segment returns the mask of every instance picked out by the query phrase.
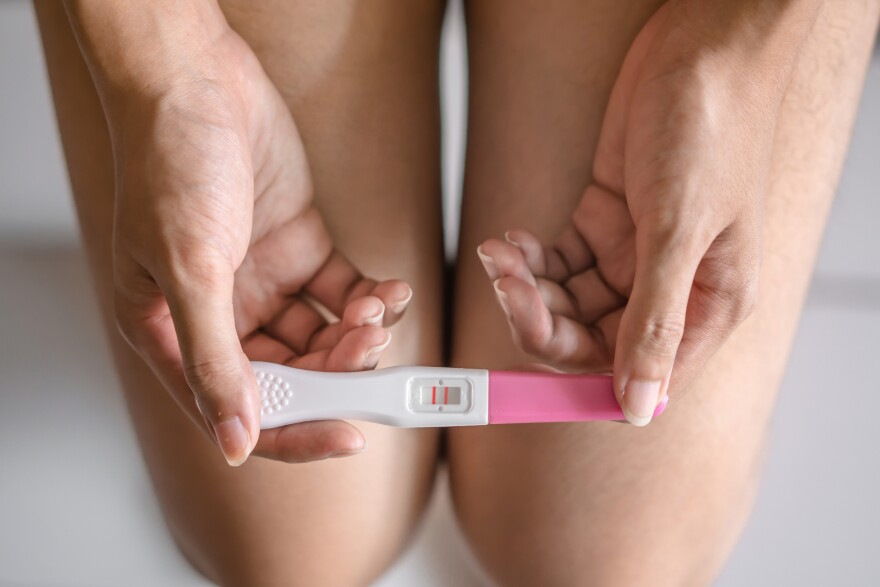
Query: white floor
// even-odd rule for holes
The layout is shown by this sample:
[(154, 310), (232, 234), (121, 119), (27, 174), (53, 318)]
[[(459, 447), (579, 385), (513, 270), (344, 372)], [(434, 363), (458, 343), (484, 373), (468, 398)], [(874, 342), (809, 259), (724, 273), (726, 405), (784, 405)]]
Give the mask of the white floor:
[[(165, 530), (114, 384), (78, 246), (30, 8), (24, 2), (0, 2), (0, 463), (0, 586), (205, 586), (178, 555)], [(880, 61), (875, 59), (848, 163), (782, 393), (765, 480), (755, 513), (719, 584), (723, 587), (777, 585), (880, 585), (880, 458), (880, 431), (874, 418), (880, 413), (880, 383), (873, 369), (880, 356), (880, 197)], [(484, 585), (452, 522), (448, 496), (442, 480), (418, 537), (404, 557), (375, 585), (393, 587), (416, 584), (431, 587)], [(447, 72), (453, 84), (446, 101), (451, 154), (461, 136), (460, 22), (456, 22), (447, 50)], [(453, 155), (446, 166), (447, 177), (457, 177), (461, 159)], [(840, 399), (827, 409), (828, 394)]]

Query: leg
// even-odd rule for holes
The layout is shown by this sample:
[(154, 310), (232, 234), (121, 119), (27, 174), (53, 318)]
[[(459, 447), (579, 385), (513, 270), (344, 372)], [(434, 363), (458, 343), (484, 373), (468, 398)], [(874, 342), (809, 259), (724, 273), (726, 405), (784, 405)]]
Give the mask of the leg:
[[(451, 485), (463, 531), (490, 574), (502, 584), (543, 585), (709, 585), (729, 554), (747, 518), (757, 486), (765, 434), (841, 165), (878, 19), (877, 2), (826, 3), (786, 96), (779, 128), (767, 209), (761, 299), (756, 310), (711, 362), (690, 393), (645, 430), (612, 423), (581, 425), (538, 425), (454, 430), (450, 435)], [(461, 366), (512, 367), (525, 361), (508, 341), (507, 327), (473, 250), (480, 241), (519, 224), (552, 238), (590, 180), (590, 164), (605, 101), (626, 47), (656, 3), (634, 12), (614, 2), (563, 2), (519, 12), (496, 0), (473, 0), (468, 11), (472, 75), (469, 144), (452, 360)]]
[[(364, 426), (370, 449), (359, 457), (292, 466), (252, 458), (242, 469), (231, 469), (192, 425), (115, 331), (111, 314), (111, 232), (113, 209), (112, 154), (101, 108), (59, 2), (38, 2), (37, 9), (60, 127), (83, 233), (120, 376), (149, 470), (174, 537), (195, 566), (214, 581), (227, 585), (365, 584), (381, 573), (401, 549), (420, 514), (432, 485), (437, 449), (437, 431), (406, 431)], [(409, 280), (420, 297), (396, 329), (397, 343), (385, 360), (428, 364), (440, 362), (441, 228), (439, 222), (439, 141), (436, 67), (443, 4), (388, 1), (374, 5), (294, 2), (224, 4), (230, 22), (255, 49), (293, 111), (310, 158), (319, 203), (340, 248), (364, 270), (377, 277), (398, 276)], [(412, 246), (398, 246), (403, 238)]]

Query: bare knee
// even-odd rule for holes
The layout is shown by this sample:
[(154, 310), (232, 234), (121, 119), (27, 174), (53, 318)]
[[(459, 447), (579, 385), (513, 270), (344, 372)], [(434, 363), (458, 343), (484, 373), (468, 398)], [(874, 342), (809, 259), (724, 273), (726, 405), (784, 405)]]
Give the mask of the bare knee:
[(697, 541), (690, 545), (636, 541), (614, 545), (615, 529), (598, 527), (585, 532), (582, 540), (572, 540), (564, 543), (545, 528), (535, 533), (524, 527), (519, 533), (499, 528), (476, 530), (471, 523), (462, 520), (464, 531), (477, 559), (486, 573), (500, 586), (564, 586), (577, 585), (606, 587), (700, 587), (711, 585), (720, 571), (729, 553), (728, 543), (739, 533), (737, 528), (720, 536)]
[(682, 464), (673, 450), (652, 451), (650, 444), (627, 450), (624, 438), (609, 434), (617, 429), (586, 429), (576, 425), (556, 426), (537, 425), (506, 430), (468, 431), (453, 437), (450, 446), (451, 486), (460, 526), (481, 566), (500, 585), (554, 585), (691, 587), (711, 584), (725, 563), (744, 526), (753, 503), (760, 472), (760, 455), (756, 454), (712, 467), (710, 462)]
[(372, 584), (394, 561), (398, 548), (393, 544), (384, 544), (380, 541), (364, 541), (370, 545), (363, 548), (345, 548), (345, 544), (351, 545), (351, 541), (340, 541), (343, 546), (332, 541), (315, 541), (307, 552), (295, 550), (291, 547), (288, 553), (279, 555), (277, 546), (262, 549), (253, 542), (246, 544), (247, 538), (225, 542), (213, 538), (206, 540), (173, 532), (178, 549), (194, 570), (211, 583), (224, 587), (252, 587), (256, 585), (268, 587), (288, 587), (317, 585), (348, 587)]

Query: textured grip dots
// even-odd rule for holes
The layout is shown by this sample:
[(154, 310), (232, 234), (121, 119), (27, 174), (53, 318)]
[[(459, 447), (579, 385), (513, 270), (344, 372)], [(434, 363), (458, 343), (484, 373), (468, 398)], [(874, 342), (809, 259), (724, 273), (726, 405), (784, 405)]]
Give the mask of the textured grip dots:
[(293, 396), (293, 392), (290, 388), (290, 384), (278, 376), (262, 371), (257, 371), (256, 375), (260, 389), (262, 414), (268, 415), (278, 411), (287, 406)]

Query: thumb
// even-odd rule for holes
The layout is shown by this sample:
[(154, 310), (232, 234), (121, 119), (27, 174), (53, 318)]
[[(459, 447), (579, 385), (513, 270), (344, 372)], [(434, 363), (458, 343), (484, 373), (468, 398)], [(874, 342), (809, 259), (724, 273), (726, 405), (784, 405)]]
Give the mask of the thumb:
[(229, 270), (210, 270), (171, 278), (166, 284), (159, 283), (165, 295), (169, 307), (180, 349), (184, 375), (201, 413), (212, 428), (219, 446), (230, 465), (237, 466), (243, 463), (253, 449), (259, 434), (259, 421), (254, 399), (258, 396), (255, 378), (249, 362), (242, 350), (235, 326), (233, 306), (233, 273)]
[(614, 373), (616, 394), (627, 420), (634, 425), (643, 426), (650, 422), (660, 401), (666, 394), (676, 354), (684, 333), (688, 301), (696, 272), (704, 251), (690, 226), (680, 225), (667, 229), (650, 225), (646, 222), (636, 230), (636, 267), (632, 292), (623, 314), (616, 343)]

